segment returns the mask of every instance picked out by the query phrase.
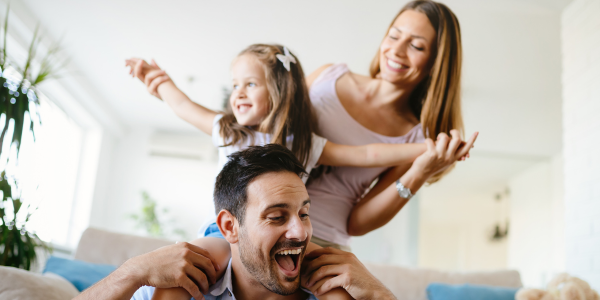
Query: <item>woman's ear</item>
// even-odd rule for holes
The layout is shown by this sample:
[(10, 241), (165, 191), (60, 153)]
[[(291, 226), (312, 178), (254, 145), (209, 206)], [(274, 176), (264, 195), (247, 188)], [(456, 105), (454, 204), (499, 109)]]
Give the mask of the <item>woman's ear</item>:
[(236, 218), (229, 211), (225, 210), (221, 210), (217, 216), (216, 221), (217, 225), (224, 237), (230, 244), (234, 244), (238, 242), (239, 224)]

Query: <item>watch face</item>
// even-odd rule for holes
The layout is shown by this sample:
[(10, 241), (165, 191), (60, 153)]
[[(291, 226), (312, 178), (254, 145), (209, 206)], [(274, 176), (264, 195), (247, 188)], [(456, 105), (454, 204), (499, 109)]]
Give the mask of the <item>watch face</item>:
[(404, 198), (408, 198), (410, 196), (408, 191), (403, 189), (404, 190), (402, 190), (399, 192), (400, 196)]

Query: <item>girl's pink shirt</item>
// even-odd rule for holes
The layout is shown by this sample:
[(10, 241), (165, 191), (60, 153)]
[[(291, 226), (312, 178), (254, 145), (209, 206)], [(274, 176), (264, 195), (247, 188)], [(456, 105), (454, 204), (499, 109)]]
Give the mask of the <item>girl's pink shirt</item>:
[[(388, 168), (333, 167), (331, 171), (312, 181), (307, 187), (311, 200), (310, 218), (313, 228), (313, 235), (322, 239), (341, 245), (350, 245), (350, 237), (347, 231), (347, 221), (351, 211), (354, 206), (376, 178)], [(336, 64), (325, 70), (313, 83), (310, 90), (310, 97), (316, 113), (318, 124), (317, 134), (334, 143), (346, 145), (360, 145), (376, 143), (420, 143), (424, 142), (421, 124), (417, 125), (406, 134), (402, 136), (392, 137), (382, 135), (367, 129), (350, 116), (341, 103), (337, 95), (335, 86), (337, 79), (350, 70), (345, 64)]]

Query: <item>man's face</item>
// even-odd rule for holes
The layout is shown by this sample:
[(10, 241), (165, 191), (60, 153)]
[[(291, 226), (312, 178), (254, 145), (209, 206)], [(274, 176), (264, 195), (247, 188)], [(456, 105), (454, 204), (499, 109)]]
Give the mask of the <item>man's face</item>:
[(310, 202), (306, 188), (298, 176), (290, 172), (271, 172), (258, 177), (247, 186), (247, 204), (245, 218), (239, 230), (239, 241), (238, 245), (241, 261), (250, 274), (268, 290), (281, 295), (288, 295), (296, 292), (300, 284), (300, 266), (312, 233), (312, 227), (308, 215)]

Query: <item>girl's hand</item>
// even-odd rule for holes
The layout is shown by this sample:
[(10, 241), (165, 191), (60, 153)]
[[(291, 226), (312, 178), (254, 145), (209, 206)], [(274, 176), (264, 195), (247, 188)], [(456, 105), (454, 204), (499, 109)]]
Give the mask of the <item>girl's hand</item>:
[(413, 167), (415, 168), (428, 178), (433, 175), (444, 170), (449, 167), (457, 161), (462, 161), (469, 157), (469, 152), (478, 136), (478, 132), (476, 132), (465, 142), (461, 140), (458, 130), (450, 130), (451, 138), (448, 135), (444, 133), (439, 134), (435, 143), (430, 139), (426, 139), (427, 150), (413, 162)]
[(144, 78), (146, 74), (150, 71), (154, 69), (160, 69), (152, 60), (152, 62), (155, 66), (155, 68), (142, 59), (138, 58), (131, 58), (124, 61), (126, 62), (126, 66), (131, 68), (130, 69), (129, 73), (132, 77), (136, 77), (141, 80), (140, 81), (144, 82)]
[(157, 98), (163, 100), (158, 92), (158, 86), (163, 83), (168, 81), (172, 81), (165, 71), (158, 66), (154, 60), (151, 60), (151, 65), (141, 59), (135, 58), (130, 59), (126, 60), (126, 65), (130, 67), (130, 73), (132, 77), (136, 77), (142, 81), (146, 86), (149, 93)]

